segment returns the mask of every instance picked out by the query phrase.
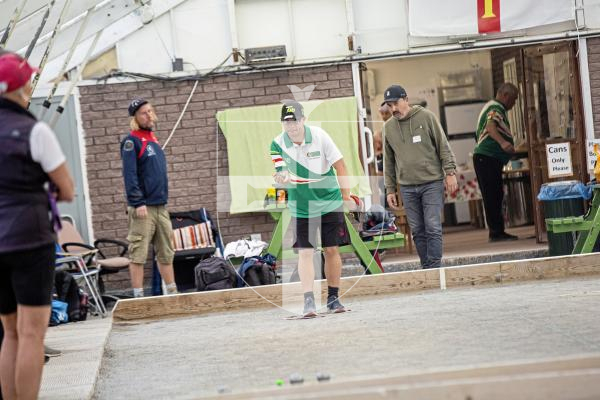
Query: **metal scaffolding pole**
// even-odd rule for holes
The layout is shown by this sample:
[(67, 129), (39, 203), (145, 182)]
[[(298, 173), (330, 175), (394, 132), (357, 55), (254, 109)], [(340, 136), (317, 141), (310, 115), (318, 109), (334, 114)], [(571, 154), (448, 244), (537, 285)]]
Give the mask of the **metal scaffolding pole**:
[(42, 106), (43, 106), (39, 119), (43, 121), (47, 112), (51, 106), (51, 101), (60, 83), (64, 78), (64, 76), (68, 69), (68, 65), (81, 38), (89, 20), (93, 10), (95, 6), (90, 7), (85, 16), (73, 41), (73, 43), (66, 56), (58, 76), (54, 81), (53, 85), (48, 95), (44, 101)]
[(76, 75), (71, 81), (71, 83), (65, 94), (64, 94), (60, 104), (53, 115), (50, 120), (49, 125), (52, 129), (54, 129), (59, 117), (61, 116), (72, 92), (74, 88), (79, 80), (82, 74), (84, 69), (87, 64), (100, 37), (103, 31), (99, 31), (94, 38), (93, 42), (88, 49), (87, 53), (83, 61), (79, 66), (78, 71)]
[(21, 14), (28, 0), (22, 0), (19, 6), (15, 10), (7, 26), (4, 31), (2, 38), (0, 40), (0, 48), (4, 48), (19, 20)]
[(40, 76), (46, 63), (48, 59), (57, 33), (61, 25), (62, 20), (65, 15), (70, 3), (70, 0), (66, 0), (52, 33), (45, 51), (38, 67), (38, 72), (34, 76), (32, 83), (32, 92), (34, 91), (39, 81)]
[(56, 1), (57, 0), (51, 0), (47, 6), (45, 12), (43, 16), (40, 24), (36, 32), (25, 53), (24, 58), (27, 60), (31, 54), (39, 38), (48, 19), (50, 13)]

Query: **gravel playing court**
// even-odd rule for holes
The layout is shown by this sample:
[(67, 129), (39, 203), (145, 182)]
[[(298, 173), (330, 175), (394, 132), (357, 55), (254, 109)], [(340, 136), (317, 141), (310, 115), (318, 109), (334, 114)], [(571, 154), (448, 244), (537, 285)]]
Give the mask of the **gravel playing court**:
[(442, 367), (460, 367), (478, 364), (540, 359), (600, 352), (600, 277), (578, 279), (542, 281), (513, 285), (412, 293), (393, 296), (354, 298), (347, 302), (353, 312), (309, 320), (284, 320), (291, 312), (275, 308), (214, 314), (130, 325), (114, 325), (110, 335), (95, 393), (96, 399), (171, 398), (193, 398), (216, 395), (219, 389), (238, 394), (248, 389), (274, 388), (277, 378), (287, 380), (291, 373), (300, 373), (308, 384), (316, 384), (317, 372), (329, 373), (335, 382), (353, 378), (392, 375)]

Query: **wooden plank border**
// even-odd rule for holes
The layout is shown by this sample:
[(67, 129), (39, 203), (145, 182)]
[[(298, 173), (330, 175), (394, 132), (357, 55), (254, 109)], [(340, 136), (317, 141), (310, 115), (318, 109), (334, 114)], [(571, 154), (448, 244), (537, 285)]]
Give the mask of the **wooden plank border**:
[[(474, 365), (460, 368), (445, 368), (426, 370), (408, 374), (350, 379), (337, 382), (333, 380), (327, 383), (286, 386), (277, 389), (251, 390), (247, 392), (207, 398), (216, 400), (269, 399), (356, 399), (389, 398), (426, 399), (437, 398), (460, 399), (472, 398), (501, 399), (546, 399), (572, 398), (568, 394), (577, 394), (582, 398), (586, 398), (600, 389), (600, 353), (586, 356), (506, 363)], [(516, 396), (509, 396), (508, 382), (515, 386), (510, 389)], [(568, 385), (575, 382), (582, 386), (573, 388)]]
[[(600, 274), (600, 256), (596, 254), (585, 254), (489, 263), (425, 270), (408, 271), (375, 275), (341, 278), (341, 293), (347, 297), (399, 294), (415, 291), (496, 284), (501, 284), (546, 279), (552, 279)], [(251, 288), (233, 289), (210, 292), (201, 292), (176, 295), (119, 300), (113, 312), (114, 323), (140, 322), (147, 320), (188, 316), (233, 310), (282, 306), (283, 296), (287, 300), (293, 301), (302, 299), (300, 283), (290, 283)], [(322, 296), (326, 296), (326, 283), (321, 282)]]

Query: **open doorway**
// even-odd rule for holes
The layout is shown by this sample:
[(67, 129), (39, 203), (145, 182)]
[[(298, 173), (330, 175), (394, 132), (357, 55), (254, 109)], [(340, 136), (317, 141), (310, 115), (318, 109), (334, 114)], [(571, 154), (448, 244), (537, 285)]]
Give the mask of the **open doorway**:
[[(542, 242), (546, 241), (546, 233), (543, 208), (536, 198), (542, 185), (551, 181), (572, 180), (587, 181), (587, 172), (585, 154), (585, 133), (583, 117), (579, 70), (576, 57), (577, 41), (562, 41), (553, 43), (522, 47), (513, 47), (491, 51), (495, 65), (503, 65), (503, 77), (509, 81), (518, 85), (521, 94), (520, 99), (523, 116), (518, 123), (527, 152), (527, 161), (533, 208), (532, 212), (537, 241)], [(549, 171), (547, 159), (547, 144), (569, 144), (572, 167), (570, 172), (563, 174), (554, 174)]]
[[(486, 232), (481, 198), (472, 164), (472, 152), (475, 146), (475, 132), (479, 113), (486, 102), (493, 97), (497, 88), (506, 81), (516, 85), (520, 94), (515, 106), (509, 113), (511, 129), (515, 138), (516, 156), (506, 166), (503, 172), (505, 199), (503, 210), (506, 227), (537, 243), (545, 242), (545, 230), (542, 212), (536, 197), (542, 184), (550, 180), (547, 173), (545, 144), (566, 140), (571, 141), (573, 176), (560, 178), (585, 180), (585, 140), (579, 83), (579, 73), (575, 57), (576, 41), (564, 41), (548, 45), (520, 46), (482, 50), (463, 50), (450, 53), (368, 62), (364, 65), (362, 79), (369, 126), (375, 133), (381, 130), (382, 122), (378, 112), (385, 88), (392, 84), (400, 84), (406, 88), (411, 104), (423, 104), (438, 117), (446, 133), (457, 160), (460, 189), (458, 199), (447, 198), (444, 215), (444, 232), (464, 232), (466, 237), (476, 230)], [(381, 203), (380, 185), (373, 186), (373, 203)], [(371, 174), (377, 174), (373, 164), (370, 168)]]

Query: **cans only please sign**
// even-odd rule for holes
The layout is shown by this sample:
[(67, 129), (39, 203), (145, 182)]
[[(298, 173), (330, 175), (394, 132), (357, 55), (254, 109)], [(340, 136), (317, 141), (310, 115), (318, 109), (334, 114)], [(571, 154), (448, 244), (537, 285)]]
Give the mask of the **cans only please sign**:
[(569, 142), (562, 143), (548, 144), (546, 146), (548, 173), (549, 178), (572, 176), (573, 174), (570, 146)]

